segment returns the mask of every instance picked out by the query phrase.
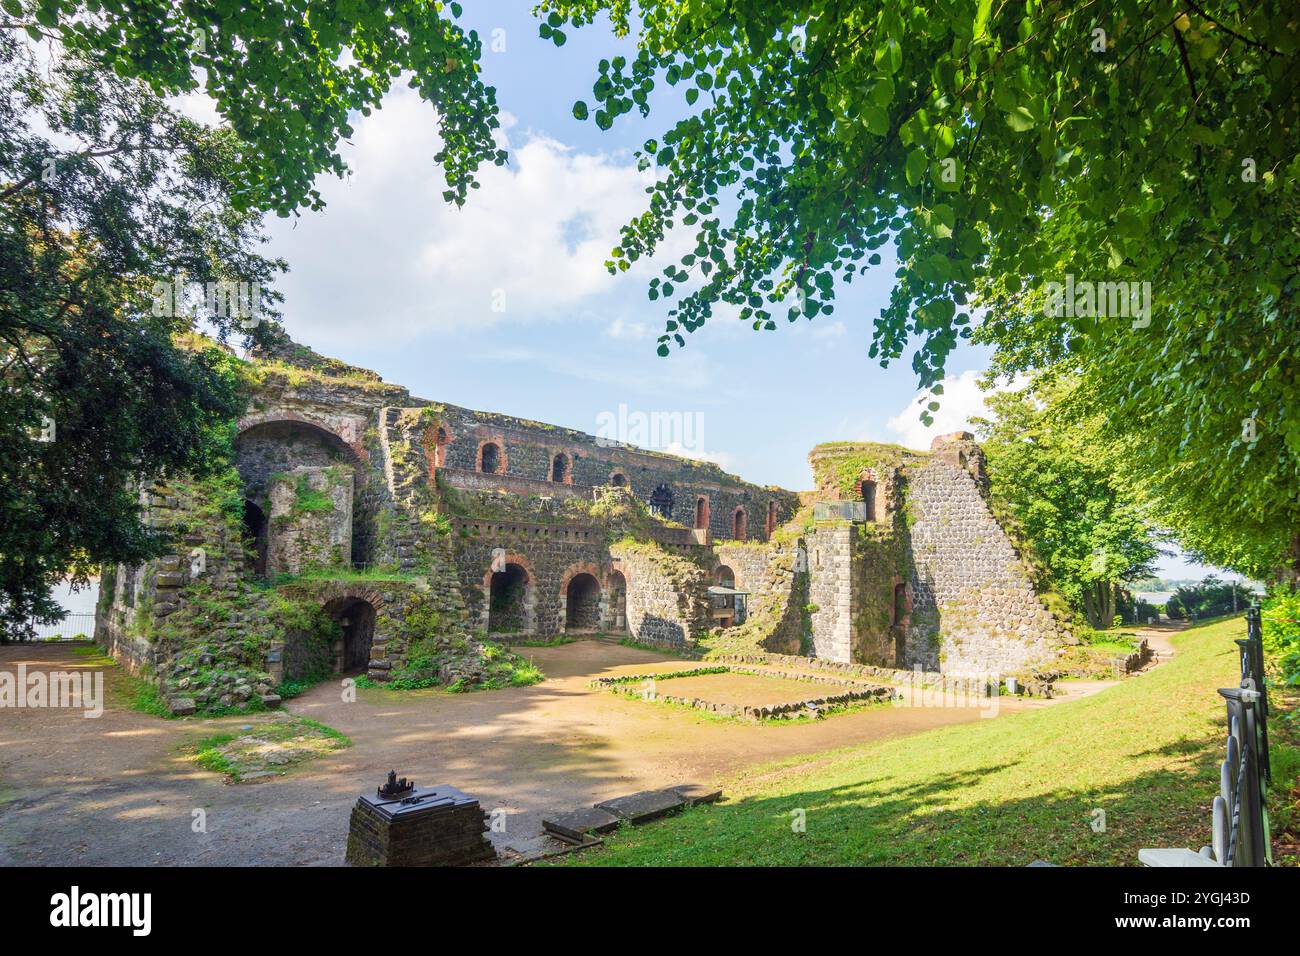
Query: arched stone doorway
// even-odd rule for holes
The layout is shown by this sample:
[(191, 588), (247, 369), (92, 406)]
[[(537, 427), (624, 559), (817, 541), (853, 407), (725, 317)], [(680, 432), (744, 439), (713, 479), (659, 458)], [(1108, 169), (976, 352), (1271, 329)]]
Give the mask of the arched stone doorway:
[(733, 569), (726, 565), (719, 565), (715, 570), (713, 576), (714, 584), (724, 587), (735, 588), (735, 575)]
[(608, 578), (608, 630), (617, 633), (624, 633), (629, 630), (626, 607), (627, 595), (627, 583), (624, 574), (620, 571), (612, 571)]
[(325, 612), (340, 625), (342, 634), (334, 647), (334, 672), (342, 674), (355, 674), (366, 670), (370, 660), (376, 620), (376, 609), (370, 602), (361, 598), (348, 596), (333, 599), (324, 605)]
[(747, 516), (743, 507), (735, 510), (733, 517), (733, 540), (742, 541), (746, 540), (747, 524)]
[(502, 570), (490, 572), (487, 629), (489, 633), (524, 633), (532, 630), (532, 583), (528, 570), (519, 563), (507, 562)]
[(574, 575), (569, 581), (565, 593), (566, 602), (565, 619), (565, 632), (586, 631), (599, 631), (601, 623), (601, 587), (595, 576), (585, 571)]
[(257, 503), (245, 499), (244, 506), (243, 533), (244, 541), (248, 549), (253, 552), (253, 573), (260, 578), (265, 578), (267, 569), (268, 525), (264, 510)]
[(699, 496), (696, 502), (694, 527), (697, 529), (708, 529), (710, 519), (709, 512), (709, 499), (705, 496)]

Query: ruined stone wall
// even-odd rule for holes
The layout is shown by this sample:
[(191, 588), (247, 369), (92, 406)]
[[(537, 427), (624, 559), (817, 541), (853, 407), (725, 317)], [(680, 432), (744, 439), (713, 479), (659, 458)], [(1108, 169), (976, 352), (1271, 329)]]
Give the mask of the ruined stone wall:
[[(489, 625), (489, 602), (494, 551), (501, 549), (505, 563), (520, 566), (526, 575), (524, 603), (511, 618), (518, 623), (517, 632), (545, 637), (564, 633), (566, 618), (566, 590), (572, 576), (582, 572), (594, 574), (600, 584), (602, 605), (607, 605), (611, 588), (610, 573), (613, 569), (603, 530), (595, 527), (512, 521), (495, 521), (454, 518), (452, 537), (460, 586), (474, 628), (485, 633)], [(602, 610), (602, 622), (612, 628), (613, 608), (607, 607)]]
[(910, 477), (908, 492), (912, 560), (911, 605), (906, 664), (957, 673), (986, 672), (1014, 673), (1053, 661), (1066, 633), (1037, 596), (1029, 574), (1011, 542), (990, 511), (983, 495), (977, 471), (978, 460), (954, 453), (929, 464)]
[(619, 543), (610, 550), (627, 582), (627, 615), (630, 635), (638, 641), (682, 650), (690, 649), (710, 626), (707, 598), (708, 574), (700, 564), (652, 545)]
[(735, 573), (738, 587), (749, 592), (747, 620), (743, 623), (721, 631), (710, 637), (710, 656), (733, 654), (748, 655), (766, 652), (798, 654), (811, 652), (811, 628), (808, 614), (809, 596), (806, 543), (802, 537), (780, 537), (761, 547), (752, 546), (721, 545), (714, 549), (715, 562), (731, 568)]
[(276, 475), (270, 479), (267, 494), (269, 531), (267, 561), (267, 575), (273, 578), (279, 574), (296, 574), (309, 569), (328, 567), (346, 568), (352, 555), (353, 503), (353, 469), (345, 464), (329, 466), (303, 466)]
[(179, 701), (178, 713), (217, 707), (236, 707), (270, 694), (279, 678), (267, 655), (272, 646), (268, 597), (247, 582), (249, 559), (231, 496), (236, 479), (233, 473), (200, 483), (181, 479), (152, 485), (143, 497), (145, 523), (170, 537), (174, 551), (135, 569), (119, 565), (104, 575), (112, 581), (111, 594), (97, 607), (96, 640), (131, 671), (156, 681), (165, 700)]
[[(639, 500), (649, 502), (661, 487), (670, 491), (671, 505), (665, 517), (689, 528), (695, 526), (697, 499), (708, 498), (708, 528), (715, 540), (734, 538), (734, 517), (738, 508), (745, 512), (746, 539), (766, 540), (770, 505), (777, 526), (790, 518), (798, 507), (797, 495), (786, 491), (749, 484), (729, 475), (715, 465), (619, 445), (606, 444), (591, 435), (554, 426), (447, 405), (440, 407), (440, 426), (446, 439), (440, 452), (441, 464), (453, 472), (449, 479), (459, 487), (477, 488), (503, 487), (516, 493), (565, 495), (580, 490), (623, 482)], [(483, 446), (489, 442), (500, 448), (498, 480), (471, 477), (480, 471)], [(557, 455), (564, 462), (561, 481), (554, 480)]]
[(852, 658), (853, 632), (856, 592), (854, 586), (854, 526), (847, 522), (828, 522), (819, 524), (805, 536), (808, 550), (808, 595), (812, 633), (811, 656), (837, 662), (849, 662)]

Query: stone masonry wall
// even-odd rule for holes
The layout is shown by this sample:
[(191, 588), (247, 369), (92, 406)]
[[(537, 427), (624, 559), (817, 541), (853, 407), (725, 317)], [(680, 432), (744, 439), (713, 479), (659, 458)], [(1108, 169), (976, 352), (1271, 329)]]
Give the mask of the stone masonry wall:
[(296, 574), (308, 569), (327, 567), (346, 567), (352, 555), (353, 501), (353, 469), (347, 465), (299, 467), (273, 477), (269, 483), (267, 574), (273, 579), (278, 574)]
[(825, 522), (819, 524), (806, 535), (808, 568), (808, 598), (811, 606), (812, 657), (846, 663), (852, 659), (852, 640), (856, 595), (853, 587), (854, 529), (848, 522), (836, 523)]
[(708, 576), (702, 567), (687, 558), (667, 552), (652, 545), (629, 545), (620, 543), (613, 546), (612, 553), (627, 581), (627, 613), (630, 635), (638, 641), (683, 650), (691, 648), (710, 625), (707, 598)]
[(601, 528), (514, 521), (495, 521), (455, 518), (453, 522), (453, 543), (460, 586), (475, 629), (487, 631), (489, 620), (489, 600), (494, 554), (499, 548), (505, 563), (516, 565), (524, 570), (527, 611), (520, 633), (548, 637), (565, 632), (567, 584), (576, 573), (591, 573), (601, 585), (602, 626), (613, 627), (614, 608), (608, 607), (613, 567)]
[(1052, 662), (1066, 633), (1037, 596), (1029, 574), (1011, 542), (989, 510), (976, 475), (953, 456), (943, 456), (916, 472), (909, 481), (908, 500), (913, 519), (910, 530), (914, 571), (910, 585), (911, 611), (905, 665), (956, 673), (990, 672), (1011, 673)]
[[(439, 451), (440, 463), (454, 474), (453, 482), (462, 487), (505, 487), (518, 493), (545, 494), (548, 483), (558, 496), (570, 493), (564, 486), (589, 489), (621, 481), (640, 500), (649, 502), (661, 486), (671, 493), (671, 507), (666, 517), (689, 528), (695, 526), (697, 498), (707, 498), (708, 528), (715, 540), (733, 539), (736, 509), (745, 511), (746, 539), (766, 540), (769, 506), (777, 526), (790, 518), (798, 507), (798, 497), (791, 492), (749, 484), (722, 471), (716, 465), (605, 442), (578, 431), (443, 404), (439, 425), (446, 440)], [(501, 450), (498, 469), (504, 481), (475, 480), (469, 475), (480, 471), (484, 444), (493, 443)], [(554, 480), (556, 458), (563, 460), (563, 476), (558, 482)], [(512, 478), (528, 484), (515, 484)]]

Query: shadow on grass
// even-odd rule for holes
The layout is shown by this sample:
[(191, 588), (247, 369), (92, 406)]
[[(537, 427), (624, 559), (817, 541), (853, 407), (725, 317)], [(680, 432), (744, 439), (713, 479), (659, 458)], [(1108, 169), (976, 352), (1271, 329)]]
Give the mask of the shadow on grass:
[[(1137, 865), (1137, 853), (1142, 847), (1183, 846), (1198, 849), (1210, 840), (1209, 804), (1217, 788), (1218, 748), (1208, 745), (1190, 744), (1160, 749), (1192, 760), (1180, 770), (1161, 770), (1136, 776), (1119, 785), (1088, 791), (1017, 797), (1017, 766), (1013, 763), (992, 764), (968, 771), (935, 775), (917, 784), (891, 787), (891, 778), (875, 776), (849, 785), (799, 791), (699, 808), (645, 827), (621, 831), (606, 848), (572, 860), (579, 865), (720, 865), (943, 866), (970, 865), (1022, 866), (1039, 859), (1062, 865)], [(963, 790), (998, 783), (1007, 797), (962, 803)]]

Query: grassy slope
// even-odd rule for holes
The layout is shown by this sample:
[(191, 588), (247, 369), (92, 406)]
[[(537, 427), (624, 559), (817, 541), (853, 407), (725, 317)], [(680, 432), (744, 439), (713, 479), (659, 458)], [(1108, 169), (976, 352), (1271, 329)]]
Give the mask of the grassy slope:
[[(774, 764), (747, 773), (727, 787), (728, 803), (615, 834), (605, 849), (577, 855), (569, 860), (576, 865), (969, 865), (1023, 865), (1040, 858), (1059, 864), (1136, 865), (1138, 849), (1145, 846), (1202, 846), (1210, 840), (1210, 803), (1216, 791), (1226, 729), (1216, 688), (1237, 685), (1237, 649), (1232, 639), (1244, 636), (1244, 622), (1238, 618), (1191, 629), (1175, 637), (1177, 657), (1151, 672), (1083, 700)], [(806, 810), (806, 833), (791, 832), (792, 809)], [(1106, 832), (1093, 832), (1093, 809), (1106, 810)]]

